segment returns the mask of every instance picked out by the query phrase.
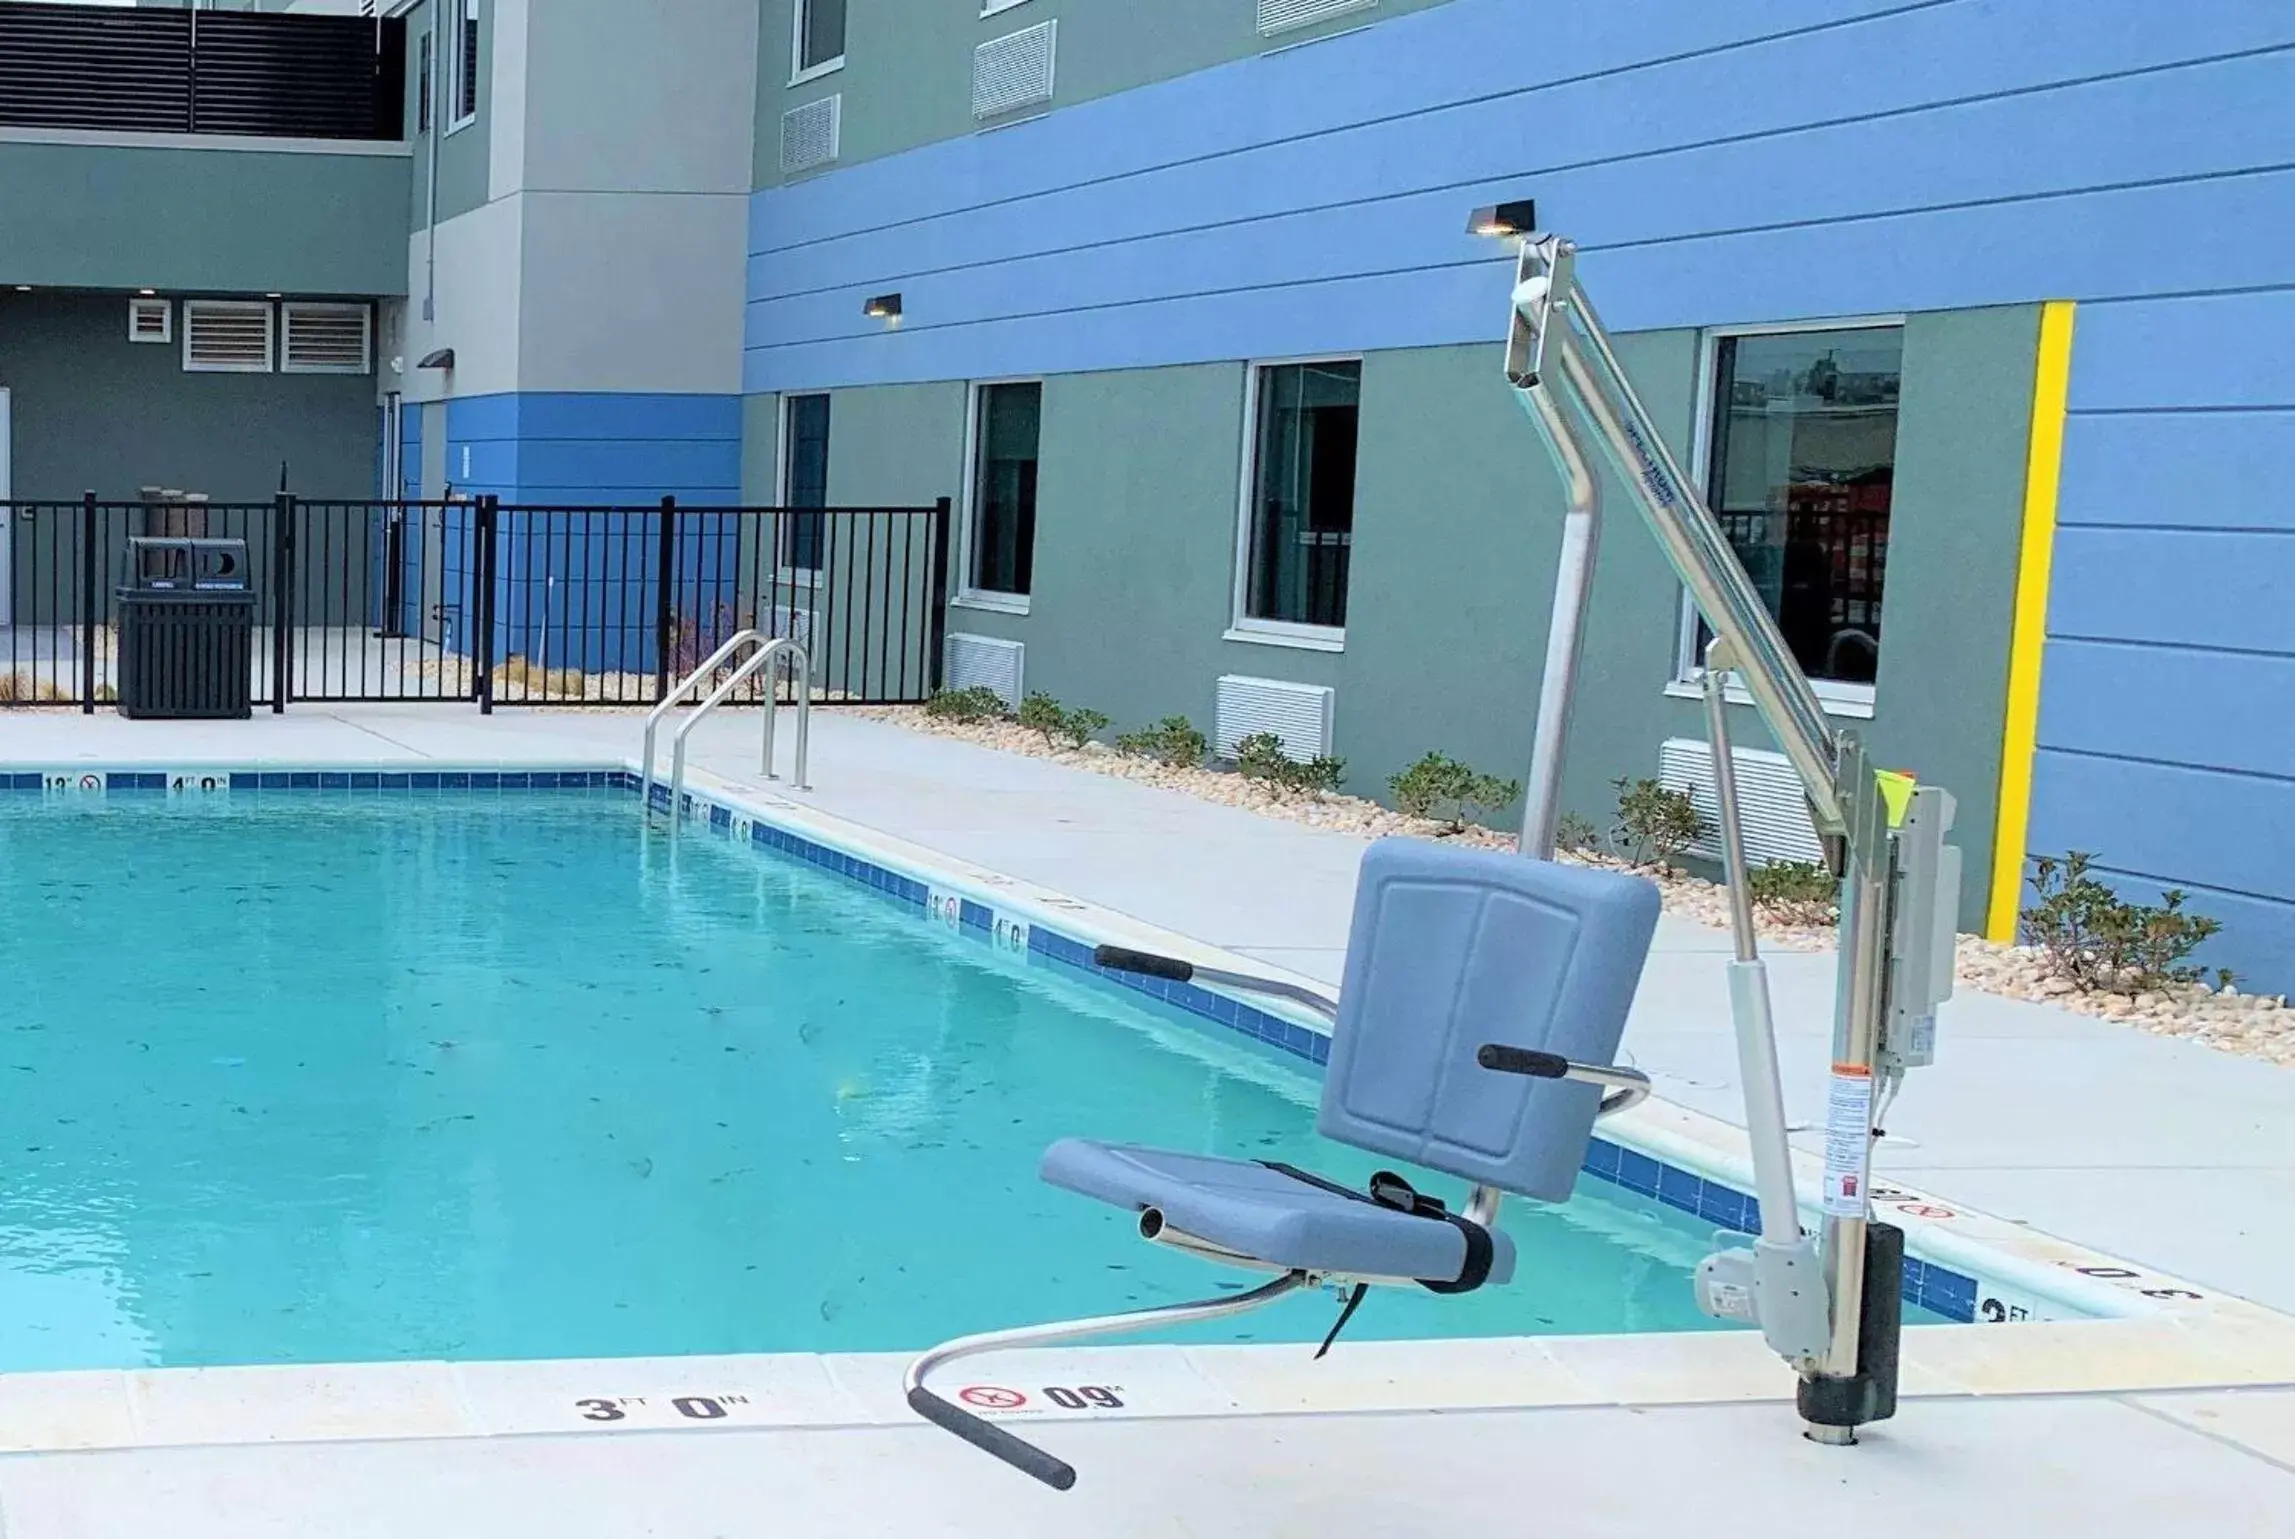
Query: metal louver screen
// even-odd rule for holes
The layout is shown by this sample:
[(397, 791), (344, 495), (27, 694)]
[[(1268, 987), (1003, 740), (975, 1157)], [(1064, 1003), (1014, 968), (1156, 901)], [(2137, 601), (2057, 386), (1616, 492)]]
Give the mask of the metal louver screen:
[(979, 686), (988, 687), (1013, 710), (1021, 704), (1025, 649), (1022, 643), (971, 634), (951, 633), (945, 639), (943, 688), (954, 691)]
[(395, 141), (403, 136), (404, 21), (343, 16), (37, 4), (0, 2), (0, 125)]
[(975, 72), (972, 111), (976, 119), (985, 119), (1052, 100), (1056, 49), (1056, 21), (1049, 21), (979, 44), (975, 51)]
[(1378, 0), (1258, 0), (1258, 31), (1263, 36), (1272, 36), (1348, 12), (1372, 8)]
[(172, 340), (171, 316), (171, 302), (163, 299), (139, 299), (129, 301), (129, 337), (131, 341), (154, 343), (163, 343)]
[(1221, 757), (1232, 757), (1243, 738), (1269, 731), (1280, 737), (1287, 757), (1303, 762), (1330, 752), (1336, 692), (1331, 688), (1246, 676), (1221, 676), (1216, 683), (1214, 749)]
[[(1822, 847), (1816, 835), (1801, 782), (1784, 755), (1768, 751), (1737, 748), (1733, 751), (1747, 859), (1756, 866), (1785, 861), (1811, 862), (1822, 859)], [(1689, 793), (1710, 833), (1691, 848), (1692, 852), (1716, 860), (1720, 851), (1713, 832), (1720, 818), (1713, 780), (1714, 761), (1710, 745), (1701, 739), (1668, 739), (1660, 745), (1660, 780), (1667, 788)]]
[(282, 368), (284, 372), (364, 374), (370, 370), (370, 311), (364, 304), (289, 304), (284, 307)]
[(803, 170), (834, 161), (838, 157), (841, 120), (841, 94), (833, 94), (785, 112), (782, 121), (781, 168), (785, 173)]
[(184, 368), (190, 371), (243, 372), (270, 372), (272, 365), (272, 307), (267, 302), (195, 301), (184, 302)]

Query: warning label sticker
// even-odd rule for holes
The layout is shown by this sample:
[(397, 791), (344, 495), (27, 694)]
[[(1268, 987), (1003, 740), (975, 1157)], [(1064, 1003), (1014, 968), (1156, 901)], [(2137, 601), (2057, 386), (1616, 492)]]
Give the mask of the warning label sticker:
[(1821, 1201), (1822, 1209), (1827, 1215), (1854, 1219), (1868, 1216), (1870, 1196), (1871, 1123), (1873, 1088), (1871, 1070), (1865, 1066), (1836, 1064), (1831, 1073)]

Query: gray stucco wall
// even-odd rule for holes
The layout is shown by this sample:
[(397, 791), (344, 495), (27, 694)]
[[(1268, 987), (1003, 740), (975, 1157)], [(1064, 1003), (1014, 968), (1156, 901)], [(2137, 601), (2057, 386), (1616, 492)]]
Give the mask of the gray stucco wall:
[(278, 487), (281, 460), (289, 462), (292, 487), (311, 496), (371, 496), (378, 428), (372, 375), (186, 373), (179, 344), (142, 344), (126, 341), (126, 296), (0, 292), (0, 384), (12, 392), (13, 493), (20, 499), (76, 498), (90, 488), (106, 499), (133, 499), (144, 484), (204, 492), (216, 501), (268, 500)]
[(0, 285), (369, 296), (405, 293), (409, 157), (394, 152), (170, 146), (103, 142), (103, 136), (13, 130), (0, 135)]
[(1444, 0), (1390, 0), (1273, 38), (1258, 35), (1255, 6), (1241, 0), (1037, 0), (981, 18), (973, 3), (848, 6), (845, 68), (799, 86), (789, 86), (795, 0), (763, 0), (758, 46), (755, 186), (781, 183), (779, 152), (781, 114), (823, 96), (842, 92), (839, 165), (848, 165), (976, 130), (971, 113), (973, 50), (982, 42), (1057, 18), (1055, 105), (1064, 106), (1283, 47), (1295, 46), (1440, 3)]
[[(1120, 730), (1176, 712), (1209, 729), (1216, 677), (1239, 672), (1337, 687), (1336, 752), (1347, 760), (1349, 791), (1384, 796), (1386, 777), (1432, 748), (1512, 778), (1526, 769), (1560, 527), (1563, 496), (1534, 431), (1499, 380), (1494, 349), (1479, 345), (1369, 353), (1364, 362), (1353, 568), (1345, 652), (1332, 654), (1222, 640), (1231, 612), (1244, 372), (1240, 363), (1049, 377), (1044, 386), (1034, 593), (1026, 616), (952, 607), (949, 629), (1025, 641), (1027, 686), (1110, 714)], [(2038, 310), (2016, 307), (1910, 317), (1906, 329), (1885, 637), (1873, 719), (1856, 722), (1881, 764), (1913, 770), (1960, 798), (1964, 923), (1981, 921), (1994, 815)], [(1614, 818), (1616, 776), (1656, 774), (1661, 740), (1705, 737), (1698, 703), (1664, 694), (1674, 668), (1680, 590), (1622, 487), (1612, 483), (1565, 785), (1566, 806), (1603, 827)], [(949, 383), (835, 391), (829, 464), (833, 502), (915, 502), (961, 492), (965, 385)], [(1689, 330), (1621, 337), (1619, 351), (1654, 417), (1685, 456), (1694, 429), (1699, 337)], [(773, 415), (767, 405), (753, 411), (750, 458), (769, 493)], [(1773, 746), (1749, 707), (1734, 710), (1739, 747)]]

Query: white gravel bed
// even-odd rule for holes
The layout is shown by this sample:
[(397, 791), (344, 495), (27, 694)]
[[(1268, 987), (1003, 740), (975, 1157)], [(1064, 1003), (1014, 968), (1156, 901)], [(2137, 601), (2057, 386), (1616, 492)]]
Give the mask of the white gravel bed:
[[(1960, 985), (2009, 998), (2040, 1002), (2282, 1065), (2295, 1066), (2295, 1013), (2282, 998), (2186, 984), (2130, 998), (2112, 994), (2085, 994), (2051, 973), (2037, 948), (1999, 944), (1965, 934), (1958, 941), (1957, 974)], [(1456, 839), (1481, 848), (1512, 849), (1513, 836), (1477, 826), (1453, 835), (1440, 822), (1411, 817), (1364, 798), (1341, 794), (1314, 796), (1281, 793), (1262, 781), (1211, 769), (1174, 767), (1123, 755), (1098, 742), (1078, 751), (1051, 747), (1039, 733), (1010, 722), (962, 724), (933, 718), (917, 707), (846, 707), (850, 714), (1172, 790), (1294, 822), (1366, 838), (1394, 835)], [(1686, 873), (1655, 873), (1667, 912), (1716, 929), (1729, 926), (1727, 897), (1720, 885)], [(1756, 915), (1763, 943), (1783, 949), (1815, 952), (1833, 949), (1833, 927), (1782, 923), (1769, 915)], [(1620, 863), (1603, 854), (1572, 850), (1562, 858), (1611, 865)]]

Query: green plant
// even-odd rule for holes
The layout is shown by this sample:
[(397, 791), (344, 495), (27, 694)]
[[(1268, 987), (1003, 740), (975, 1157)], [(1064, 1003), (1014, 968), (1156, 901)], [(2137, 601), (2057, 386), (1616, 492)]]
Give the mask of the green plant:
[(1109, 718), (1102, 713), (1088, 709), (1063, 707), (1057, 699), (1043, 692), (1033, 692), (1025, 698), (1016, 718), (1020, 725), (1039, 732), (1049, 746), (1079, 749), (1097, 732), (1109, 724)]
[(1003, 699), (990, 687), (977, 685), (966, 688), (938, 690), (930, 697), (924, 708), (927, 715), (934, 718), (962, 723), (973, 723), (1002, 719), (1007, 713)]
[(1585, 853), (1598, 849), (1601, 841), (1600, 831), (1591, 821), (1575, 813), (1563, 812), (1557, 820), (1555, 831), (1555, 843), (1557, 850)]
[[(2221, 930), (2218, 920), (2184, 911), (2185, 892), (2168, 888), (2157, 906), (2125, 902), (2105, 883), (2090, 875), (2091, 853), (2074, 851), (2060, 857), (2035, 857), (2031, 884), (2038, 900), (2021, 913), (2026, 941), (2040, 947), (2050, 969), (2083, 992), (2109, 991), (2132, 995), (2176, 983), (2200, 982), (2207, 971), (2183, 961), (2195, 948)], [(2217, 971), (2217, 987), (2227, 986), (2234, 978), (2226, 971)]]
[(1481, 773), (1438, 752), (1429, 752), (1413, 765), (1390, 778), (1389, 786), (1400, 809), (1413, 816), (1441, 819), (1446, 825), (1444, 833), (1461, 833), (1469, 821), (1479, 821), (1479, 815), (1497, 812), (1516, 799), (1521, 793), (1521, 783)]
[(1622, 777), (1612, 783), (1619, 793), (1618, 843), (1620, 851), (1632, 866), (1672, 870), (1675, 858), (1704, 835), (1707, 827), (1688, 792), (1669, 789), (1655, 779)]
[(1115, 743), (1119, 751), (1131, 756), (1151, 759), (1174, 768), (1195, 768), (1201, 764), (1207, 749), (1206, 737), (1185, 717), (1176, 715), (1164, 718), (1153, 726), (1118, 736)]
[(1326, 755), (1303, 761), (1291, 759), (1277, 733), (1263, 732), (1247, 736), (1238, 742), (1235, 752), (1236, 768), (1248, 778), (1265, 779), (1281, 791), (1317, 795), (1334, 790), (1344, 781), (1344, 760)]
[(1751, 869), (1747, 877), (1752, 906), (1788, 924), (1813, 926), (1834, 924), (1837, 920), (1839, 881), (1822, 862), (1777, 862)]

